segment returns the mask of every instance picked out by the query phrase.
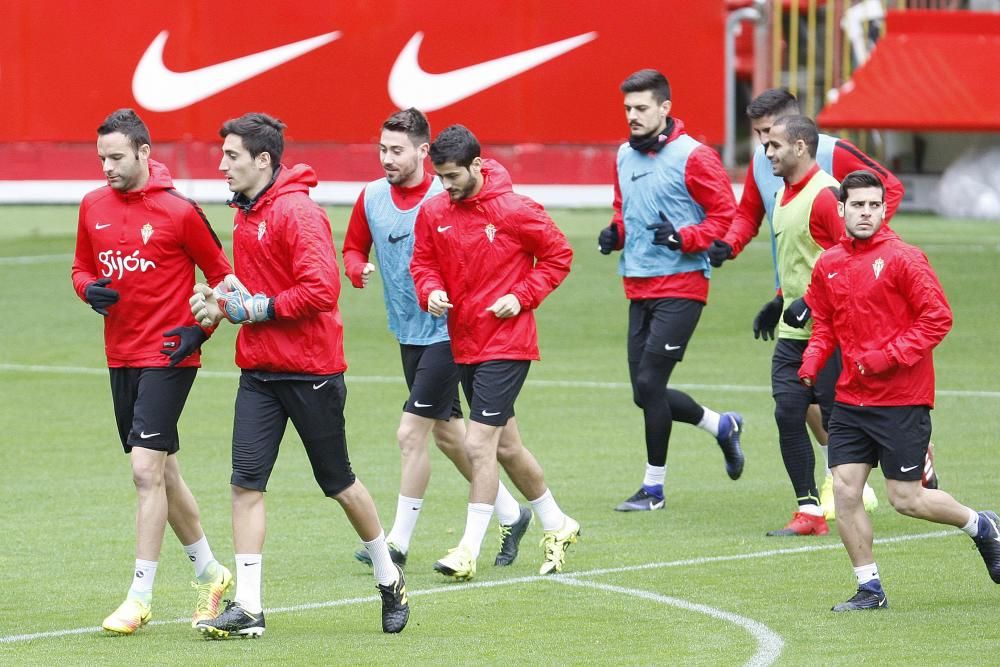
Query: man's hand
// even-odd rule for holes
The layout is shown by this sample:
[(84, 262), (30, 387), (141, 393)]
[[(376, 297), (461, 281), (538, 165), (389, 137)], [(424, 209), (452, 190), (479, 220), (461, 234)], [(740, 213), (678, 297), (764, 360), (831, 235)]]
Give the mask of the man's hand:
[(732, 246), (724, 241), (718, 239), (714, 239), (707, 250), (707, 253), (711, 266), (718, 268), (727, 260), (732, 258)]
[(606, 256), (618, 247), (619, 239), (619, 235), (616, 223), (611, 223), (608, 227), (602, 230), (599, 235), (598, 242), (599, 251)]
[(795, 328), (804, 328), (808, 322), (811, 316), (811, 309), (802, 296), (792, 302), (784, 312), (783, 317), (783, 321), (789, 326)]
[(669, 250), (680, 251), (681, 247), (681, 239), (679, 234), (673, 225), (662, 211), (657, 211), (662, 223), (647, 225), (647, 229), (655, 230), (653, 237), (653, 244), (666, 246)]
[(517, 297), (512, 294), (507, 294), (497, 299), (493, 305), (486, 309), (488, 311), (493, 312), (497, 318), (509, 318), (518, 315), (521, 310), (521, 305)]
[(362, 270), (361, 275), (362, 288), (367, 287), (371, 277), (375, 270), (374, 264), (370, 263), (366, 263)]
[(192, 314), (196, 320), (204, 327), (209, 328), (215, 327), (224, 317), (215, 297), (214, 290), (206, 284), (202, 283), (197, 283), (194, 287), (194, 294), (189, 300)]
[(428, 312), (435, 316), (440, 316), (453, 306), (449, 300), (448, 296), (444, 290), (432, 290), (428, 297)]
[(262, 293), (251, 294), (235, 275), (229, 274), (221, 283), (214, 288), (214, 295), (219, 308), (227, 320), (239, 324), (249, 324), (262, 322), (271, 319), (268, 315), (268, 307), (270, 299)]
[(105, 317), (109, 315), (107, 308), (119, 301), (120, 296), (117, 290), (106, 287), (111, 281), (110, 278), (102, 278), (94, 282), (90, 283), (86, 286), (84, 295), (86, 300), (95, 312)]
[(766, 340), (775, 338), (775, 329), (782, 315), (783, 301), (783, 297), (779, 295), (765, 304), (754, 319), (753, 324), (754, 338), (759, 339)]
[(865, 352), (857, 359), (855, 363), (861, 375), (867, 376), (880, 374), (889, 370), (891, 366), (890, 360), (887, 354), (881, 350), (870, 350)]
[(814, 378), (810, 376), (806, 375), (800, 375), (800, 382), (807, 387), (814, 387)]
[(179, 337), (179, 343), (174, 341), (164, 341), (164, 348), (161, 353), (170, 357), (169, 367), (173, 367), (200, 348), (203, 342), (207, 339), (207, 335), (200, 325), (187, 326), (177, 327), (163, 333), (164, 338)]

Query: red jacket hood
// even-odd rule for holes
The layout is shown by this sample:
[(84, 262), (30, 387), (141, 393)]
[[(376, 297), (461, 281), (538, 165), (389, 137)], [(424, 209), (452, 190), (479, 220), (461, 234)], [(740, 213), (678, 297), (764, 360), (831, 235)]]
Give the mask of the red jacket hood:
[(170, 173), (167, 167), (163, 164), (149, 158), (148, 162), (149, 174), (149, 178), (146, 184), (142, 189), (126, 192), (122, 192), (112, 189), (113, 192), (124, 201), (133, 201), (142, 198), (153, 192), (171, 189), (174, 187)]
[[(308, 194), (308, 190), (319, 183), (315, 171), (311, 166), (304, 164), (297, 164), (290, 167), (281, 165), (272, 183), (253, 200), (249, 210), (255, 210), (272, 202), (277, 198), (287, 194), (299, 192)], [(248, 200), (244, 195), (238, 194), (228, 203), (233, 207), (246, 208)]]
[(471, 206), (494, 198), (506, 193), (512, 192), (512, 181), (508, 171), (499, 163), (492, 159), (483, 159), (482, 164), (483, 185), (478, 194), (460, 201), (456, 204)]

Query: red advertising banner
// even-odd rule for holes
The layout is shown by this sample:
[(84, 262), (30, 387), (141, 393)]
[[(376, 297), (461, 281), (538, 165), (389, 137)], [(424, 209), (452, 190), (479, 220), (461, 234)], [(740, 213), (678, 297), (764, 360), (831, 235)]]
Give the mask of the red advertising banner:
[[(134, 106), (150, 127), (156, 149), (170, 143), (217, 146), (220, 123), (248, 111), (264, 111), (285, 120), (290, 144), (369, 144), (376, 139), (381, 121), (396, 109), (413, 105), (427, 112), (434, 130), (461, 121), (488, 145), (533, 145), (610, 146), (621, 142), (627, 134), (618, 86), (627, 74), (644, 67), (658, 68), (671, 79), (675, 115), (683, 119), (692, 135), (716, 146), (723, 141), (723, 1), (664, 0), (642, 6), (643, 15), (600, 0), (459, 3), (429, 0), (225, 3), (195, 0), (161, 3), (104, 3), (64, 0), (1, 0), (0, 5), (0, 149), (14, 160), (0, 160), (0, 178), (66, 178), (78, 171), (75, 157), (50, 167), (59, 173), (24, 173), (23, 166), (36, 164), (38, 144), (93, 143), (97, 125), (113, 108)], [(189, 165), (171, 165), (182, 176), (205, 177), (203, 167), (216, 174), (211, 160), (194, 157)], [(91, 163), (78, 178), (97, 177), (91, 145)]]

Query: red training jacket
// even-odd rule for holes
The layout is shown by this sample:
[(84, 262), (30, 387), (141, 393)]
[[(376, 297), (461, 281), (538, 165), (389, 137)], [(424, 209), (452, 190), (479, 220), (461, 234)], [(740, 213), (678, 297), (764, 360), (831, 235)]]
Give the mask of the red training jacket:
[(300, 164), (290, 167), (282, 166), (274, 183), (260, 195), (248, 214), (238, 207), (234, 219), (234, 260), (237, 276), (251, 293), (262, 293), (275, 299), (275, 320), (243, 325), (237, 338), (236, 363), (241, 369), (314, 375), (330, 375), (343, 372), (347, 367), (343, 350), (343, 326), (338, 306), (340, 281), (335, 249), (328, 219), (324, 210), (308, 196), (308, 190), (317, 184), (316, 174), (309, 165)]
[[(75, 292), (83, 301), (87, 285), (101, 278), (111, 278), (107, 287), (119, 291), (120, 300), (108, 308), (109, 316), (104, 319), (105, 349), (108, 367), (166, 367), (170, 358), (160, 353), (166, 340), (161, 334), (176, 327), (196, 325), (188, 303), (195, 280), (195, 265), (199, 265), (209, 283), (216, 284), (232, 271), (218, 238), (198, 205), (175, 190), (168, 170), (163, 164), (149, 159), (149, 179), (143, 190), (122, 193), (106, 185), (87, 194), (80, 205), (76, 249), (71, 274)], [(196, 351), (177, 365), (183, 367), (200, 366), (200, 354)]]
[[(482, 168), (484, 183), (478, 195), (453, 203), (446, 191), (427, 200), (420, 209), (415, 225), (414, 252), (410, 265), (420, 307), (426, 310), (429, 293), (434, 290), (445, 290), (453, 306), (448, 315), (448, 326), (455, 362), (471, 364), (492, 360), (536, 360), (540, 359), (533, 310), (560, 284), (569, 272), (573, 253), (565, 236), (540, 205), (529, 198), (513, 193), (509, 173), (495, 160), (485, 159)], [(486, 309), (506, 293), (516, 295), (522, 309), (516, 317), (500, 319)]]
[[(858, 240), (847, 237), (821, 255), (814, 269), (806, 300), (812, 308), (813, 330), (798, 375), (814, 379), (836, 346), (840, 347), (843, 357), (843, 369), (836, 387), (836, 401), (861, 406), (909, 406), (934, 404), (934, 375), (932, 349), (941, 342), (952, 326), (952, 314), (940, 284), (925, 255), (921, 250), (904, 242), (884, 224), (870, 239)], [(890, 367), (885, 373), (861, 375), (856, 363), (860, 356), (871, 350), (882, 351)]]
[[(692, 152), (685, 167), (684, 179), (685, 185), (693, 200), (701, 206), (706, 216), (700, 224), (687, 226), (678, 230), (681, 241), (681, 252), (690, 253), (705, 251), (714, 239), (721, 238), (728, 230), (736, 209), (731, 182), (718, 154), (713, 148), (701, 145)], [(622, 277), (626, 299), (682, 298), (707, 303), (710, 282), (700, 271), (649, 277)], [(614, 192), (612, 224), (617, 227), (619, 242), (617, 249), (623, 248), (625, 231), (622, 215), (622, 200), (616, 162), (613, 176)], [(684, 122), (674, 117), (674, 128), (667, 140), (669, 142), (686, 133)]]

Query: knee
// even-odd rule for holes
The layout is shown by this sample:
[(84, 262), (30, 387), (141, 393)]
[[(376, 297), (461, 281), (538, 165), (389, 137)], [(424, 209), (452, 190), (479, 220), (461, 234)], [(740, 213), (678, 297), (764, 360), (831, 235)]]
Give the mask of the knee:
[(779, 430), (786, 430), (792, 428), (796, 428), (805, 429), (806, 407), (793, 402), (776, 398), (775, 403), (774, 417)]
[(418, 449), (426, 445), (425, 437), (415, 429), (410, 426), (405, 425), (401, 425), (398, 429), (396, 434), (398, 443), (402, 454), (406, 456), (414, 454)]
[(861, 495), (860, 490), (836, 474), (833, 477), (833, 490), (836, 503), (847, 506), (859, 502)]
[(894, 509), (901, 514), (908, 516), (917, 516), (919, 501), (919, 493), (913, 493), (908, 489), (903, 490), (890, 488), (888, 494), (889, 500)]
[(137, 464), (133, 463), (132, 469), (133, 481), (137, 490), (142, 491), (164, 486), (165, 482), (164, 470), (160, 466), (147, 464)]
[(661, 398), (665, 401), (666, 393), (666, 384), (659, 378), (653, 376), (652, 374), (640, 373), (636, 379), (634, 387), (633, 395), (635, 403), (641, 408), (647, 405), (651, 405), (655, 403), (656, 399)]

